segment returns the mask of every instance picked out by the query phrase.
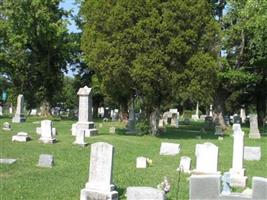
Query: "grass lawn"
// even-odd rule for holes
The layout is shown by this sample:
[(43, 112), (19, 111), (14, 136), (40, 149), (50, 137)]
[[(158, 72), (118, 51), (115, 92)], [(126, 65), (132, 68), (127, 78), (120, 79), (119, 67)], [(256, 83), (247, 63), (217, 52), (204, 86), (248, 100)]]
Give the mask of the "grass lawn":
[[(2, 124), (6, 121), (10, 122), (11, 118), (0, 118), (0, 158), (13, 158), (17, 159), (17, 163), (10, 165), (0, 165), (0, 200), (31, 199), (56, 199), (79, 199), (80, 191), (85, 185), (88, 179), (89, 165), (90, 145), (84, 148), (78, 146), (72, 145), (74, 138), (71, 134), (70, 128), (73, 121), (53, 121), (58, 133), (57, 138), (58, 142), (52, 145), (39, 143), (35, 130), (38, 125), (31, 122), (41, 119), (32, 117), (27, 119), (27, 122), (20, 124), (12, 124), (12, 131), (2, 131)], [(164, 176), (167, 176), (171, 185), (171, 190), (168, 195), (168, 199), (188, 199), (189, 195), (189, 184), (188, 179), (189, 175), (181, 174), (180, 177), (176, 169), (179, 164), (181, 156), (188, 156), (192, 158), (191, 169), (195, 169), (195, 145), (198, 143), (211, 142), (219, 147), (218, 170), (222, 172), (228, 171), (231, 167), (232, 163), (232, 148), (233, 138), (229, 136), (230, 130), (226, 135), (222, 141), (217, 139), (212, 132), (202, 134), (199, 130), (203, 127), (203, 123), (195, 122), (187, 126), (181, 125), (179, 129), (168, 127), (166, 133), (159, 137), (145, 136), (130, 136), (124, 135), (124, 130), (125, 124), (117, 122), (105, 122), (99, 130), (99, 135), (85, 139), (90, 144), (101, 141), (107, 142), (111, 144), (115, 147), (113, 174), (113, 180), (119, 194), (119, 199), (126, 199), (125, 194), (127, 186), (150, 186), (155, 187), (162, 181)], [(248, 127), (241, 127), (245, 132), (245, 146), (261, 146), (262, 152), (262, 157), (260, 161), (244, 161), (245, 172), (248, 177), (248, 182), (247, 186), (251, 188), (251, 181), (253, 176), (267, 177), (267, 138), (266, 133), (261, 139), (253, 140), (248, 138)], [(160, 145), (162, 141), (167, 142), (179, 143), (182, 151), (176, 156), (159, 156)], [(43, 153), (52, 154), (55, 160), (55, 165), (52, 169), (40, 168), (36, 166), (38, 162), (39, 155)], [(135, 169), (135, 162), (137, 156), (143, 156), (148, 157), (153, 160), (153, 165), (146, 169)], [(11, 136), (20, 131), (28, 132), (32, 140), (26, 143), (11, 143)], [(116, 126), (119, 130), (117, 134), (111, 135), (108, 132), (110, 126)]]

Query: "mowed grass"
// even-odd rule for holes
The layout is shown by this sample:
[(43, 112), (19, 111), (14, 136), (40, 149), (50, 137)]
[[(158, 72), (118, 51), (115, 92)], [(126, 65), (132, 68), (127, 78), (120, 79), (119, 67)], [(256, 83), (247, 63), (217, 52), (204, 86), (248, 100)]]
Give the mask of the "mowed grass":
[[(218, 170), (222, 172), (228, 171), (231, 167), (232, 163), (232, 147), (233, 139), (230, 135), (231, 131), (229, 130), (223, 140), (219, 140), (213, 133), (213, 131), (205, 132), (200, 131), (204, 124), (199, 122), (195, 122), (187, 126), (181, 124), (179, 129), (168, 127), (166, 133), (159, 137), (147, 136), (132, 136), (124, 135), (124, 131), (125, 124), (118, 122), (108, 122), (102, 123), (103, 127), (99, 129), (99, 135), (85, 139), (89, 144), (86, 148), (73, 145), (74, 138), (71, 134), (70, 128), (74, 121), (54, 121), (54, 124), (57, 129), (57, 143), (53, 144), (42, 144), (37, 141), (39, 137), (34, 130), (40, 125), (31, 122), (42, 119), (34, 118), (28, 118), (27, 122), (19, 124), (12, 124), (12, 131), (6, 131), (0, 130), (0, 140), (1, 158), (13, 158), (17, 159), (17, 163), (10, 165), (0, 165), (0, 200), (31, 199), (56, 199), (79, 199), (80, 191), (88, 180), (90, 149), (90, 144), (97, 142), (102, 141), (114, 145), (115, 149), (113, 172), (113, 179), (116, 189), (119, 193), (119, 199), (125, 199), (126, 188), (130, 186), (148, 186), (155, 187), (162, 181), (164, 176), (167, 176), (171, 185), (171, 190), (168, 194), (168, 199), (189, 199), (189, 175), (179, 174), (176, 170), (179, 164), (181, 156), (188, 156), (192, 158), (191, 169), (195, 169), (195, 145), (199, 143), (211, 142), (219, 147)], [(248, 128), (244, 127), (245, 134), (245, 145), (250, 146), (261, 146), (262, 150), (262, 157), (260, 161), (244, 161), (244, 166), (248, 180), (247, 186), (251, 188), (251, 181), (253, 176), (267, 177), (267, 158), (266, 160), (267, 138), (265, 134), (260, 140), (253, 140), (248, 138)], [(182, 151), (176, 156), (160, 156), (159, 153), (161, 142), (166, 142), (179, 143)], [(50, 169), (36, 167), (40, 154), (53, 154), (55, 161), (55, 166)], [(11, 136), (20, 131), (28, 132), (33, 139), (26, 143), (11, 142)], [(153, 160), (152, 166), (146, 169), (136, 169), (135, 164), (137, 156), (144, 156)], [(109, 126), (116, 126), (117, 130), (117, 134), (109, 134)], [(2, 118), (0, 122), (1, 127), (4, 121), (10, 122), (11, 118)]]

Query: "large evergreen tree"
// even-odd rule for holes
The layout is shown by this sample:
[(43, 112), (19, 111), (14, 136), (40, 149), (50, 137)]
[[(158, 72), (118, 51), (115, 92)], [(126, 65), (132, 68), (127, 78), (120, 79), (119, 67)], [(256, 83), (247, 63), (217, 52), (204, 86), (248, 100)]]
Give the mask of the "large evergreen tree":
[(157, 134), (157, 127), (160, 107), (164, 101), (170, 101), (179, 96), (181, 100), (201, 101), (204, 105), (211, 102), (216, 84), (216, 61), (217, 54), (216, 44), (219, 30), (213, 15), (212, 9), (209, 1), (191, 1), (183, 0), (163, 1), (159, 0), (147, 1), (131, 1), (119, 0), (115, 1), (95, 0), (86, 0), (83, 5), (83, 14), (85, 22), (82, 40), (82, 45), (89, 68), (94, 70), (98, 76), (106, 93), (119, 102), (127, 102), (132, 96), (137, 95), (142, 98), (147, 117), (150, 123), (150, 130), (152, 134)]

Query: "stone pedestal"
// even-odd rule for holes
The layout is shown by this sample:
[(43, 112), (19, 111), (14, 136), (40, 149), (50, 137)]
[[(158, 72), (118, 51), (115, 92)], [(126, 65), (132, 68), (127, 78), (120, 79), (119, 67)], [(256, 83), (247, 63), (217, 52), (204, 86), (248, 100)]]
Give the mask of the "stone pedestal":
[(17, 106), (15, 116), (12, 118), (12, 122), (15, 123), (20, 123), (25, 121), (25, 117), (23, 113), (24, 103), (24, 99), (23, 95), (19, 94), (21, 95), (18, 95), (17, 102)]
[(256, 139), (262, 138), (261, 137), (258, 127), (258, 121), (257, 114), (250, 114), (250, 127), (249, 138)]
[(245, 176), (244, 175), (245, 170), (243, 168), (243, 162), (244, 144), (244, 132), (239, 130), (234, 132), (233, 152), (232, 167), (229, 171), (230, 173), (230, 178), (231, 182), (230, 185), (234, 187), (245, 187), (246, 185), (246, 181), (247, 177)]
[(84, 189), (81, 190), (80, 195), (80, 200), (118, 200), (118, 192), (113, 190), (115, 188), (112, 182), (112, 173), (113, 161), (114, 147), (107, 143), (102, 142), (98, 142), (91, 145), (90, 167), (89, 172), (89, 179)]
[(95, 125), (93, 121), (92, 120), (92, 99), (91, 88), (89, 88), (86, 86), (84, 87), (79, 89), (78, 93), (77, 94), (79, 97), (79, 115), (78, 122), (72, 125), (72, 135), (75, 136), (77, 132), (81, 130), (85, 131), (85, 137), (90, 137), (97, 134), (99, 132), (98, 131), (95, 127)]

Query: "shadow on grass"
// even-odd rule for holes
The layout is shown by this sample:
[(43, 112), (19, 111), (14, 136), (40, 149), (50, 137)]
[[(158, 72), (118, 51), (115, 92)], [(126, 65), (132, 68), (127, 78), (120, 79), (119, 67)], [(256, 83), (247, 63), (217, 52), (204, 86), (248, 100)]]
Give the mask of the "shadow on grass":
[(118, 192), (119, 198), (120, 199), (125, 199), (126, 189), (124, 188), (116, 187), (116, 191)]
[[(156, 137), (160, 138), (177, 139), (189, 139), (201, 137), (201, 139), (218, 139), (218, 136), (214, 134), (214, 132), (213, 130), (205, 131), (201, 131), (202, 126), (197, 129), (196, 127), (190, 127), (190, 125), (186, 128), (187, 127), (179, 128), (167, 127), (167, 131)], [(224, 135), (224, 137), (229, 137), (228, 135)]]

